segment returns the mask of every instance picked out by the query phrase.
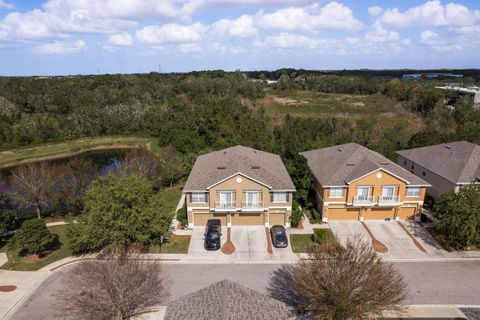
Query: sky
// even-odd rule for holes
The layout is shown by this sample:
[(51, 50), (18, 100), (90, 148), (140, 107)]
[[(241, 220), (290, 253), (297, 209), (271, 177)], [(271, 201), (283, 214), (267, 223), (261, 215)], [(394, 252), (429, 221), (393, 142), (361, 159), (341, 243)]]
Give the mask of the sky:
[(480, 68), (480, 0), (458, 0), (454, 2), (435, 0), (346, 0), (324, 1), (300, 0), (0, 0), (0, 75), (49, 75), (163, 72), (181, 72), (212, 69), (237, 70), (273, 70), (287, 67), (324, 70), (352, 69), (445, 68)]

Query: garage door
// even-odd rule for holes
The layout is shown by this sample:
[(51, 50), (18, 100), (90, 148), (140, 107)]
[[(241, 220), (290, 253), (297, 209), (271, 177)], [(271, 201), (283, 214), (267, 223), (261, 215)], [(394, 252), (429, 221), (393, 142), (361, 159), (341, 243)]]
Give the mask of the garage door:
[(285, 214), (283, 213), (269, 213), (269, 224), (270, 226), (277, 225), (284, 225), (285, 223)]
[(195, 213), (193, 214), (194, 218), (194, 226), (204, 226), (206, 225), (208, 220), (213, 219), (220, 219), (221, 221), (222, 226), (226, 226), (227, 224), (226, 218), (226, 214), (222, 214), (204, 213)]
[(407, 207), (403, 208), (400, 208), (398, 213), (398, 217), (401, 219), (410, 219), (414, 218), (414, 216), (416, 208), (412, 207)]
[(370, 208), (363, 211), (363, 216), (365, 220), (383, 220), (387, 218), (394, 219), (394, 210), (393, 208), (389, 209), (381, 208)]
[(337, 208), (328, 208), (327, 210), (327, 214), (328, 220), (358, 220), (359, 216), (359, 209), (355, 209)]
[(232, 217), (232, 225), (263, 225), (264, 223), (264, 214), (262, 213), (235, 213)]

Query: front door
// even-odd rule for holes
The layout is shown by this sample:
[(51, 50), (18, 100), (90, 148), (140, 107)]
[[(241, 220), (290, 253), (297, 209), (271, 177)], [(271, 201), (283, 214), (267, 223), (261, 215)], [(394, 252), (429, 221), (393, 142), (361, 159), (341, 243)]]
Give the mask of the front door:
[(258, 208), (259, 206), (259, 192), (257, 191), (248, 191), (246, 194), (246, 207), (249, 208)]
[(393, 199), (393, 198), (395, 194), (395, 187), (393, 186), (384, 186), (382, 190), (382, 197), (385, 199)]
[(368, 187), (358, 187), (357, 190), (357, 196), (358, 200), (362, 200), (364, 201), (368, 200), (370, 188)]

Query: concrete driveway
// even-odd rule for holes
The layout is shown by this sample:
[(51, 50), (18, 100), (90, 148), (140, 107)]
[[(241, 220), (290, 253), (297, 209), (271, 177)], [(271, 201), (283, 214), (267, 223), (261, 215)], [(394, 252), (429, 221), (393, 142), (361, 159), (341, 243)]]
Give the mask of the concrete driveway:
[(362, 225), (360, 221), (356, 220), (345, 220), (343, 221), (329, 221), (328, 223), (330, 227), (332, 232), (335, 236), (337, 240), (340, 244), (345, 245), (348, 240), (359, 239), (368, 242), (366, 243), (371, 243), (371, 239), (364, 227)]
[(418, 259), (429, 258), (430, 255), (426, 252), (424, 252), (416, 246), (414, 242), (407, 232), (400, 226), (398, 222), (391, 220), (392, 221), (376, 220), (367, 220), (365, 223), (376, 239), (383, 243), (388, 248), (388, 252), (384, 256), (390, 259)]
[[(189, 254), (182, 260), (186, 261), (221, 262), (250, 262), (281, 261), (285, 262), (294, 261), (298, 258), (292, 251), (290, 245), (286, 248), (278, 249), (274, 247), (272, 255), (267, 252), (267, 238), (264, 226), (233, 226), (231, 229), (231, 240), (235, 248), (235, 253), (228, 255), (222, 253), (221, 250), (211, 251), (204, 250), (204, 228), (200, 227), (194, 227), (191, 240), (189, 247)], [(222, 226), (222, 234), (221, 241), (222, 245), (226, 242), (227, 228)]]

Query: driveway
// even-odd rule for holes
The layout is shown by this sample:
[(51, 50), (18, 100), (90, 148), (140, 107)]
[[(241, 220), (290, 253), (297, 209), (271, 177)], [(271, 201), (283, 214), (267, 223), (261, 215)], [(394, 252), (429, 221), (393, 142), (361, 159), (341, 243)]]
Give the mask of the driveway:
[(360, 222), (361, 221), (355, 220), (346, 220), (342, 221), (329, 221), (328, 224), (336, 238), (339, 243), (345, 246), (348, 240), (359, 239), (365, 241), (370, 244), (371, 243), (371, 239), (367, 232)]
[[(267, 253), (267, 238), (264, 226), (231, 226), (231, 240), (235, 248), (235, 253), (228, 255), (222, 253), (221, 250), (211, 251), (204, 250), (204, 228), (200, 227), (194, 227), (191, 240), (189, 247), (189, 254), (182, 260), (186, 261), (221, 262), (244, 262), (281, 261), (285, 262), (294, 261), (298, 258), (292, 251), (290, 245), (286, 248), (278, 249), (273, 247), (273, 255)], [(222, 227), (222, 231), (221, 244), (225, 244), (227, 232), (227, 227)]]

